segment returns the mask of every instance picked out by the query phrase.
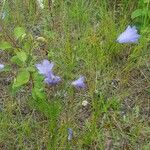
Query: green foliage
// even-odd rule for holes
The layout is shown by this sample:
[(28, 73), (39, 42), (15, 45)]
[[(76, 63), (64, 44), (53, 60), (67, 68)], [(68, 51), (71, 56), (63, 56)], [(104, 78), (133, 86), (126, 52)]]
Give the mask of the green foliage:
[(17, 55), (16, 55), (12, 57), (10, 61), (15, 64), (16, 64), (21, 67), (22, 67), (23, 63), (21, 61), (18, 57)]
[(33, 82), (34, 86), (32, 90), (32, 94), (33, 100), (32, 98), (30, 102), (29, 102), (31, 106), (35, 107), (37, 109), (45, 115), (46, 117), (51, 118), (57, 118), (59, 113), (60, 113), (60, 103), (58, 102), (50, 102), (50, 104), (47, 100), (47, 99), (44, 89), (43, 77), (40, 75), (36, 73), (34, 73), (33, 76)]
[(14, 30), (14, 35), (16, 39), (21, 38), (22, 38), (26, 35), (25, 30), (24, 28), (20, 27), (16, 27)]
[[(13, 46), (8, 42), (4, 41), (0, 43), (0, 49), (4, 50), (11, 49), (13, 49), (12, 50), (8, 52), (12, 54), (12, 56), (10, 59), (11, 63), (17, 65), (18, 65), (18, 73), (14, 80), (12, 88), (14, 89), (18, 89), (20, 87), (25, 85), (30, 81), (30, 77), (31, 73), (35, 72), (35, 68), (33, 66), (35, 59), (36, 58), (32, 56), (32, 49), (36, 48), (37, 45), (38, 47), (38, 40), (37, 42), (35, 38), (34, 40), (31, 34), (26, 34), (26, 32), (24, 28), (22, 27), (16, 27), (14, 30), (14, 39), (17, 39), (18, 43), (15, 43), (12, 38), (11, 41), (13, 41)], [(35, 91), (37, 91), (36, 89)]]
[(46, 98), (46, 96), (44, 90), (43, 77), (40, 75), (36, 73), (34, 73), (33, 76), (33, 80), (34, 86), (32, 90), (32, 95), (33, 99), (38, 99), (45, 100)]
[(137, 17), (139, 17), (143, 15), (144, 15), (144, 10), (140, 9), (135, 10), (132, 14), (131, 17), (133, 19), (135, 19)]
[(51, 120), (56, 119), (57, 119), (57, 118), (59, 115), (61, 108), (60, 110), (60, 106), (59, 102), (53, 102), (49, 103), (46, 99), (35, 98), (37, 99), (31, 99), (29, 103), (31, 104), (29, 105), (36, 109), (40, 111), (42, 113), (48, 118), (53, 119)]
[(148, 0), (142, 0), (138, 2), (139, 4), (139, 8), (138, 8), (132, 12), (134, 13), (131, 14), (131, 18), (136, 22), (138, 26), (144, 30), (144, 28), (148, 27), (150, 23), (150, 1)]
[(19, 87), (29, 82), (30, 76), (30, 74), (28, 70), (25, 69), (27, 68), (22, 68), (24, 69), (21, 69), (18, 73), (17, 77), (14, 79), (13, 88), (14, 89)]
[(11, 44), (9, 42), (3, 41), (4, 42), (0, 42), (0, 49), (2, 50), (6, 50), (12, 48)]
[(99, 94), (95, 96), (94, 104), (93, 105), (95, 109), (95, 112), (97, 115), (103, 113), (110, 113), (108, 112), (113, 110), (114, 111), (118, 111), (120, 108), (120, 101), (115, 98), (111, 97), (113, 98), (106, 98), (101, 94)]
[(15, 53), (17, 54), (18, 59), (24, 63), (25, 63), (25, 62), (27, 59), (27, 54), (23, 51)]
[[(10, 73), (2, 72), (0, 75), (0, 83), (6, 84), (9, 74), (15, 79), (12, 85), (14, 91), (18, 93), (14, 96), (6, 93), (6, 86), (2, 87), (1, 91), (2, 99), (0, 103), (0, 147), (7, 149), (70, 149), (101, 149), (148, 149), (149, 145), (148, 135), (149, 129), (147, 120), (148, 116), (149, 96), (149, 43), (150, 39), (149, 24), (150, 17), (149, 12), (149, 6), (150, 0), (141, 0), (137, 1), (129, 0), (103, 0), (99, 1), (83, 0), (68, 0), (64, 1), (60, 0), (55, 1), (49, 0), (44, 0), (44, 9), (38, 9), (37, 1), (22, 1), (16, 0), (8, 1), (4, 0), (1, 12), (6, 11), (7, 17), (0, 21), (0, 49), (4, 50), (0, 62), (11, 66)], [(35, 65), (39, 60), (48, 58), (56, 63), (59, 68), (55, 69), (61, 70), (60, 74), (62, 78), (61, 84), (53, 87), (45, 85), (44, 81), (44, 77), (37, 72)], [(124, 30), (127, 25), (133, 25), (138, 26), (138, 33), (141, 35), (139, 44), (116, 44), (116, 37)], [(80, 75), (85, 75), (87, 87), (84, 91), (73, 89), (70, 82)], [(70, 141), (67, 140), (67, 128), (73, 128), (73, 139)], [(82, 100), (88, 100), (88, 106), (82, 106)], [(115, 85), (110, 83), (114, 78), (118, 81)], [(12, 63), (9, 64), (9, 58)]]

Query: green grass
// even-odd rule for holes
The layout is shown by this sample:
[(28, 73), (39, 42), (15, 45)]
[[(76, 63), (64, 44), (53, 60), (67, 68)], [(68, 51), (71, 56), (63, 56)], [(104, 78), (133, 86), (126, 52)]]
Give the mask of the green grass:
[[(132, 149), (148, 150), (150, 146), (150, 130), (149, 123), (150, 77), (150, 57), (149, 52), (150, 32), (146, 29), (145, 25), (149, 26), (150, 24), (148, 17), (137, 20), (132, 20), (131, 17), (132, 12), (141, 7), (142, 0), (137, 1), (127, 0), (68, 0), (64, 1), (60, 0), (56, 0), (53, 2), (46, 0), (44, 4), (45, 8), (43, 10), (38, 7), (35, 0), (24, 0), (23, 2), (19, 0), (12, 0), (11, 2), (7, 1), (0, 2), (1, 12), (6, 12), (6, 18), (0, 21), (0, 26), (2, 26), (2, 31), (0, 34), (0, 40), (6, 40), (13, 44), (16, 42), (13, 36), (13, 29), (17, 26), (22, 26), (36, 38), (37, 36), (46, 38), (47, 43), (41, 43), (41, 47), (35, 50), (39, 61), (45, 58), (55, 62), (55, 72), (62, 77), (62, 82), (55, 87), (50, 87), (46, 86), (45, 90), (48, 98), (43, 100), (34, 99), (31, 96), (29, 84), (22, 90), (16, 94), (11, 94), (10, 85), (6, 85), (6, 79), (14, 76), (16, 70), (14, 68), (14, 73), (10, 74), (4, 72), (0, 73), (0, 83), (0, 149), (32, 149), (39, 150), (43, 149), (78, 150), (96, 150), (113, 149), (117, 150), (124, 149), (134, 150)], [(116, 43), (117, 36), (130, 24), (132, 25), (137, 24), (141, 36), (139, 44), (120, 44)], [(77, 91), (70, 86), (71, 81), (78, 78), (81, 74), (86, 77), (87, 89), (82, 91)], [(4, 63), (8, 64), (12, 53), (4, 52), (0, 53), (0, 63)], [(67, 141), (67, 129), (72, 127), (74, 134), (72, 141)], [(90, 104), (85, 107), (82, 106), (82, 100), (87, 100)], [(142, 5), (144, 7), (149, 7), (149, 3)]]

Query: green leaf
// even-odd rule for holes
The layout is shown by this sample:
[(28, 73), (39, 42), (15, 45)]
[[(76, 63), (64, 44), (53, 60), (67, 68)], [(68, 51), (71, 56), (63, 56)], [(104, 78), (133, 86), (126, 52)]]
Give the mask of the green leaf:
[(29, 40), (28, 42), (24, 42), (24, 44), (22, 48), (23, 50), (28, 51), (31, 49), (32, 45), (33, 44), (29, 43)]
[(41, 99), (43, 100), (46, 99), (46, 96), (44, 90), (43, 78), (44, 80), (43, 76), (42, 76), (39, 74), (35, 72), (31, 75), (33, 75), (34, 87), (32, 90), (32, 96), (34, 99), (38, 99), (36, 98)]
[(40, 75), (40, 74), (35, 72), (33, 77), (34, 81), (34, 87), (41, 89), (42, 87), (44, 90), (44, 83), (43, 85), (44, 76)]
[(42, 88), (40, 89), (41, 88), (36, 88), (36, 87), (32, 89), (32, 97), (35, 99), (39, 99), (43, 100), (47, 98), (46, 97), (44, 90)]
[(11, 44), (5, 41), (4, 41), (0, 43), (0, 49), (3, 50), (10, 49), (12, 47)]
[(27, 59), (27, 54), (25, 52), (21, 51), (22, 52), (17, 52), (18, 59), (19, 59), (24, 63)]
[(16, 27), (14, 30), (14, 35), (16, 39), (17, 39), (24, 36), (25, 34), (26, 36), (25, 29), (22, 27)]
[(11, 62), (17, 64), (18, 66), (22, 66), (23, 64), (20, 59), (19, 59), (17, 55), (16, 55), (11, 58)]
[(131, 14), (131, 18), (134, 19), (138, 17), (143, 15), (143, 10), (142, 9), (138, 9), (136, 10)]
[(22, 69), (18, 74), (16, 78), (14, 79), (13, 88), (14, 89), (19, 87), (25, 84), (29, 81), (30, 77), (30, 73), (25, 69)]

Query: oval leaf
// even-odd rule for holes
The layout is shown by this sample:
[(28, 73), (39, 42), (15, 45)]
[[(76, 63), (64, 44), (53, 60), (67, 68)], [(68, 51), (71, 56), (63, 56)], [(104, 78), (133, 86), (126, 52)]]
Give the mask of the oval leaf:
[(21, 51), (22, 52), (17, 52), (17, 55), (19, 59), (23, 62), (25, 62), (27, 60), (27, 56), (25, 52)]
[(20, 71), (17, 76), (15, 80), (14, 79), (13, 89), (17, 88), (25, 84), (29, 81), (30, 77), (30, 73), (26, 70), (24, 69)]
[(18, 66), (22, 66), (23, 64), (21, 60), (19, 59), (17, 55), (16, 55), (12, 57), (10, 61), (13, 63), (17, 64)]
[(10, 49), (12, 47), (11, 44), (5, 41), (4, 41), (0, 43), (0, 49), (3, 50)]
[(26, 30), (22, 27), (16, 27), (14, 30), (14, 35), (17, 40), (19, 38), (26, 34), (25, 31)]

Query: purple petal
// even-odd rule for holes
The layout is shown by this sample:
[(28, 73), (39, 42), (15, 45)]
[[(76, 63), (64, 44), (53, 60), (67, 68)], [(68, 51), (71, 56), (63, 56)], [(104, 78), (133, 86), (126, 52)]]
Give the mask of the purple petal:
[(40, 74), (44, 75), (45, 79), (44, 80), (45, 83), (50, 85), (54, 85), (60, 82), (61, 80), (62, 79), (58, 76), (55, 76), (52, 71), (52, 69), (54, 65), (54, 63), (53, 62), (49, 62), (49, 61), (45, 59), (46, 60), (44, 60), (40, 63), (35, 65), (38, 70)]
[(68, 128), (68, 139), (69, 141), (72, 140), (73, 136), (73, 130), (70, 128)]
[(44, 60), (40, 63), (35, 65), (39, 72), (41, 74), (45, 76), (46, 76), (50, 73), (52, 72), (52, 67), (53, 69), (54, 63), (52, 62), (50, 63), (49, 61), (45, 59), (46, 60)]
[(44, 80), (44, 82), (50, 85), (54, 85), (59, 83), (61, 80), (62, 79), (58, 76), (56, 76), (52, 73), (48, 75)]
[(85, 88), (86, 86), (84, 82), (85, 82), (85, 79), (82, 75), (80, 78), (72, 82), (72, 84), (75, 88), (82, 89), (80, 88)]
[(128, 26), (125, 31), (118, 36), (117, 41), (117, 42), (122, 43), (137, 43), (139, 38), (140, 38), (140, 36), (137, 32), (137, 30), (135, 26), (131, 27), (132, 26)]

